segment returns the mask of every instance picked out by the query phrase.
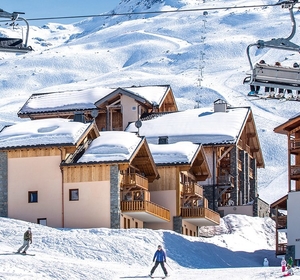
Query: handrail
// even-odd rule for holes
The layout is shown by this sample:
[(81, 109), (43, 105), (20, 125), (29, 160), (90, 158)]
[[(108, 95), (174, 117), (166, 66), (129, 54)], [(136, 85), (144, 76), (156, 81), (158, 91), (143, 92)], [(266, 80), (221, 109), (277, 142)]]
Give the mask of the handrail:
[(139, 212), (144, 211), (158, 217), (167, 221), (170, 221), (170, 212), (168, 209), (161, 206), (150, 201), (121, 201), (121, 211), (126, 212), (130, 211), (134, 211)]
[(182, 185), (183, 194), (186, 195), (197, 195), (201, 197), (203, 197), (203, 187), (194, 182), (190, 182), (192, 183), (186, 183)]
[(205, 218), (218, 224), (220, 223), (220, 214), (208, 208), (200, 207), (186, 207), (188, 208), (183, 207), (182, 209), (181, 207), (181, 216), (184, 218)]
[(300, 139), (293, 139), (295, 140), (291, 140), (290, 144), (290, 148), (293, 150), (298, 149), (300, 149)]
[(148, 179), (137, 173), (131, 173), (129, 174), (124, 174), (122, 180), (121, 184), (124, 186), (137, 186), (142, 188), (146, 190), (148, 190)]

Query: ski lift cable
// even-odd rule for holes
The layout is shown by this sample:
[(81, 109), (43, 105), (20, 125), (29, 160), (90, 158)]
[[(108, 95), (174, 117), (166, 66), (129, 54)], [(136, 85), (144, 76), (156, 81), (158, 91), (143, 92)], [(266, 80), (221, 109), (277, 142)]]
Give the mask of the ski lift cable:
[(153, 11), (135, 12), (117, 13), (95, 14), (87, 15), (65, 16), (52, 17), (32, 18), (27, 19), (27, 21), (52, 20), (71, 19), (80, 18), (99, 17), (103, 17), (124, 16), (138, 15), (153, 14), (163, 14), (170, 13), (191, 12), (207, 11), (222, 10), (238, 9), (257, 8), (261, 8), (277, 6), (277, 4), (270, 4), (268, 5), (260, 5), (240, 6), (208, 7), (207, 8), (187, 9), (175, 10)]

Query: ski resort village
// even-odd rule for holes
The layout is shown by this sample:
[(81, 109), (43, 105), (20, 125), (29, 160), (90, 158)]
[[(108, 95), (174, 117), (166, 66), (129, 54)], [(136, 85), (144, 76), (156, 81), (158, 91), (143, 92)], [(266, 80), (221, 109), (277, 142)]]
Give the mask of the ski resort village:
[(48, 23), (39, 27), (35, 19), (26, 19), (26, 13), (0, 9), (0, 138), (0, 280), (23, 279), (143, 279), (147, 278), (194, 279), (275, 279), (287, 276), (300, 280), (300, 69), (299, 2), (295, 0), (224, 1), (220, 0), (121, 0), (114, 10), (80, 19), (75, 17), (72, 24), (59, 23), (57, 18), (50, 18)]

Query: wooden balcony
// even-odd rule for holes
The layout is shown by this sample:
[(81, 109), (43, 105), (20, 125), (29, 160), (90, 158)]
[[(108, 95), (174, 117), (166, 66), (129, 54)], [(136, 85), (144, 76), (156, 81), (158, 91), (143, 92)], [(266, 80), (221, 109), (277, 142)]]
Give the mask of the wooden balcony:
[(192, 183), (186, 183), (181, 185), (182, 187), (182, 194), (185, 196), (194, 196), (203, 197), (203, 190), (202, 186), (198, 185), (198, 184), (194, 182)]
[(285, 255), (286, 253), (286, 251), (287, 243), (282, 243), (280, 244), (276, 244), (276, 255)]
[(291, 165), (290, 170), (290, 175), (291, 179), (295, 180), (299, 180), (300, 178), (300, 165)]
[(188, 208), (183, 207), (182, 209), (181, 207), (181, 214), (182, 218), (190, 223), (195, 225), (198, 226), (212, 226), (219, 225), (220, 223), (220, 214), (208, 208), (200, 207), (186, 207)]
[(290, 141), (290, 147), (291, 153), (296, 153), (296, 154), (300, 152), (300, 139), (294, 139)]
[(287, 216), (279, 216), (276, 218), (277, 217), (272, 217), (273, 220), (275, 220), (275, 223), (277, 218), (277, 222), (276, 225), (277, 229), (286, 229), (287, 227)]
[(121, 210), (123, 213), (132, 217), (140, 220), (144, 222), (170, 222), (170, 212), (169, 210), (150, 201), (140, 200), (136, 200), (132, 201), (121, 201)]
[(124, 187), (137, 187), (143, 189), (148, 190), (148, 179), (139, 174), (135, 173), (131, 173), (133, 174), (124, 174), (121, 182), (121, 186)]

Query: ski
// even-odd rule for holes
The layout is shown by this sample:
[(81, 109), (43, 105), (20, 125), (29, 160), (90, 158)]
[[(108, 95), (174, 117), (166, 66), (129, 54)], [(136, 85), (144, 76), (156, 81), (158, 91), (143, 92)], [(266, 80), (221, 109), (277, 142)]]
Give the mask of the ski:
[(35, 254), (25, 253), (27, 254), (16, 252), (12, 252), (15, 254), (26, 256), (35, 256)]
[(171, 275), (165, 276), (150, 276), (149, 274), (149, 277), (153, 279), (156, 278), (165, 279)]

